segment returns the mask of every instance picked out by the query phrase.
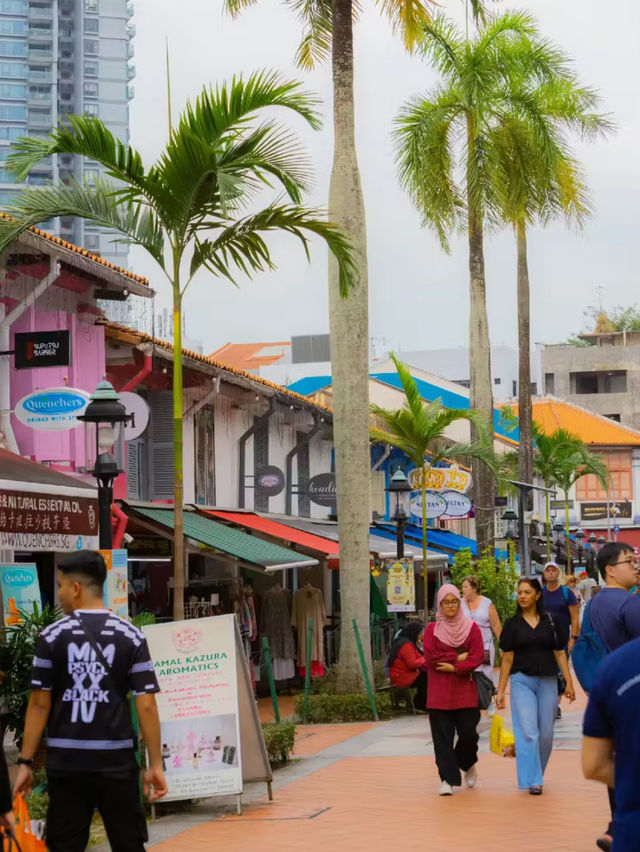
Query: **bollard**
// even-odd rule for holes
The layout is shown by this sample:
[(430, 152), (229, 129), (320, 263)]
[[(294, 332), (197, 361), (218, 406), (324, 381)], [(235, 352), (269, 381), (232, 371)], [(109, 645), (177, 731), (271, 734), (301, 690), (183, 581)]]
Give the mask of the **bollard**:
[(313, 618), (309, 616), (307, 631), (307, 646), (305, 676), (303, 715), (302, 720), (304, 725), (307, 723), (308, 716), (311, 673), (311, 662), (313, 631)]
[(361, 666), (366, 689), (375, 722), (379, 721), (379, 718), (374, 694), (372, 690), (368, 672), (365, 661), (363, 650), (356, 619), (354, 618), (352, 623)]
[(268, 640), (266, 636), (263, 636), (262, 643), (263, 649), (263, 653), (266, 665), (269, 685), (274, 712), (275, 722), (280, 723), (280, 715), (275, 682), (272, 665), (270, 649)]

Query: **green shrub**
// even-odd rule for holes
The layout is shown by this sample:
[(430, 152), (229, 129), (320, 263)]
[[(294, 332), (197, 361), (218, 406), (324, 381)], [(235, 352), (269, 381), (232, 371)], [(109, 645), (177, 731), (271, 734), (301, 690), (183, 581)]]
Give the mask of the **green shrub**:
[(460, 589), (464, 577), (470, 574), (475, 574), (479, 579), (481, 586), (481, 594), (491, 599), (495, 606), (502, 623), (515, 612), (515, 591), (518, 575), (513, 544), (509, 548), (509, 559), (495, 560), (491, 548), (487, 548), (473, 564), (471, 553), (469, 549), (464, 549), (455, 554), (452, 570), (452, 582)]
[(282, 722), (267, 723), (263, 724), (262, 728), (265, 744), (270, 762), (272, 766), (284, 765), (288, 762), (295, 743), (296, 725), (291, 721), (280, 721)]
[[(307, 722), (315, 724), (345, 722), (372, 721), (372, 713), (367, 694), (353, 693), (351, 694), (332, 694), (310, 695)], [(391, 718), (392, 710), (390, 696), (386, 693), (377, 693), (375, 697), (379, 718)], [(304, 694), (296, 696), (295, 709), (296, 717), (301, 718), (304, 706)]]

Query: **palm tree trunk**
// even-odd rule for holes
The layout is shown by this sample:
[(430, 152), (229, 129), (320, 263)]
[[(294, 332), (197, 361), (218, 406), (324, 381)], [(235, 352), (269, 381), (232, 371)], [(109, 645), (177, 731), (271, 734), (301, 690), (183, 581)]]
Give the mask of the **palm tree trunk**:
[(428, 545), (427, 522), (426, 491), (426, 479), (424, 465), (423, 461), (423, 466), (421, 490), (422, 520), (422, 541), (423, 563), (423, 578), (424, 600), (424, 622), (428, 623), (428, 572), (427, 555)]
[[(470, 117), (468, 121), (467, 190), (470, 291), (469, 357), (470, 361), (470, 407), (478, 411), (485, 419), (491, 436), (493, 434), (493, 401), (491, 379), (491, 359), (486, 297), (482, 215), (474, 195), (472, 173), (476, 146), (472, 121)], [(490, 469), (475, 459), (472, 465), (476, 536), (479, 556), (488, 547), (494, 547), (495, 531), (494, 527), (495, 513), (495, 481)], [(471, 440), (478, 440), (479, 436), (472, 423), (471, 428)]]
[(173, 329), (174, 345), (173, 368), (173, 411), (174, 433), (174, 561), (173, 616), (175, 621), (184, 619), (184, 548), (183, 525), (183, 371), (181, 338), (182, 334), (182, 299), (179, 282), (179, 259), (177, 265), (174, 263), (175, 279), (173, 283)]
[(568, 491), (564, 490), (565, 502), (565, 538), (566, 560), (566, 572), (567, 574), (571, 573), (571, 558), (570, 535), (569, 512), (569, 502)]
[(332, 0), (332, 50), (334, 137), (334, 156), (329, 195), (329, 219), (344, 228), (356, 249), (359, 271), (358, 281), (347, 298), (340, 297), (338, 263), (329, 255), (329, 297), (334, 423), (334, 436), (340, 557), (341, 645), (338, 673), (338, 688), (347, 692), (363, 682), (351, 621), (356, 618), (362, 640), (367, 666), (371, 668), (369, 619), (370, 571), (369, 567), (370, 475), (368, 369), (368, 282), (365, 213), (355, 145), (355, 127), (353, 81), (353, 0)]
[[(527, 253), (526, 230), (524, 221), (519, 221), (516, 226), (517, 238), (517, 282), (519, 373), (518, 415), (519, 421), (519, 478), (521, 482), (533, 483), (532, 406), (530, 358), (530, 292)], [(528, 512), (532, 510), (533, 491), (527, 491), (525, 507)], [(518, 552), (522, 565), (526, 564), (524, 553)], [(523, 539), (522, 535), (519, 540), (519, 552)], [(524, 524), (524, 518), (520, 518), (520, 523)]]
[(547, 561), (551, 561), (551, 540), (550, 517), (550, 496), (548, 490), (545, 494), (546, 525), (546, 535), (547, 557)]

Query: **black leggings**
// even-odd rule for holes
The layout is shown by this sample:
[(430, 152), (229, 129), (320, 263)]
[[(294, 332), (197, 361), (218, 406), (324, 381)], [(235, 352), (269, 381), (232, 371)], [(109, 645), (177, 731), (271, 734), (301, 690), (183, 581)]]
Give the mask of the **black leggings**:
[[(461, 786), (461, 770), (466, 773), (477, 761), (479, 736), (477, 730), (477, 726), (480, 720), (480, 710), (476, 708), (466, 708), (455, 710), (440, 710), (428, 709), (436, 762), (441, 780), (453, 786)], [(454, 740), (457, 733), (457, 741), (454, 747)]]

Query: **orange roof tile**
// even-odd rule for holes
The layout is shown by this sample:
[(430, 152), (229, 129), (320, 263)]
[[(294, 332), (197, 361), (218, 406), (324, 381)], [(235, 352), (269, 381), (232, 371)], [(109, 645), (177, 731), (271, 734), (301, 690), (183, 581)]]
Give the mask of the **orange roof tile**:
[[(551, 397), (532, 400), (533, 418), (547, 435), (559, 428), (565, 429), (576, 435), (585, 443), (591, 445), (622, 446), (640, 446), (640, 433), (604, 416), (596, 414), (566, 401)], [(513, 408), (517, 414), (517, 404)]]
[(223, 360), (227, 364), (248, 371), (258, 369), (262, 366), (268, 366), (280, 360), (283, 356), (284, 352), (272, 354), (260, 354), (263, 349), (274, 347), (291, 348), (290, 340), (282, 342), (241, 343), (227, 343), (208, 357), (218, 360)]
[[(292, 399), (325, 411), (332, 414), (332, 409), (282, 386), (256, 375), (245, 371), (223, 362), (190, 350), (182, 348), (183, 356), (262, 385)], [(111, 322), (103, 322), (106, 335), (112, 339), (121, 340), (135, 344), (147, 342), (173, 353), (174, 347), (171, 342), (162, 340), (120, 324)]]
[[(92, 253), (81, 247), (77, 246), (32, 225), (28, 230), (32, 233), (66, 249), (81, 255), (86, 258), (116, 272), (120, 273), (137, 282), (146, 285), (150, 284), (148, 279), (116, 265), (99, 256)], [(0, 211), (0, 218), (13, 221), (15, 218), (8, 214)]]

